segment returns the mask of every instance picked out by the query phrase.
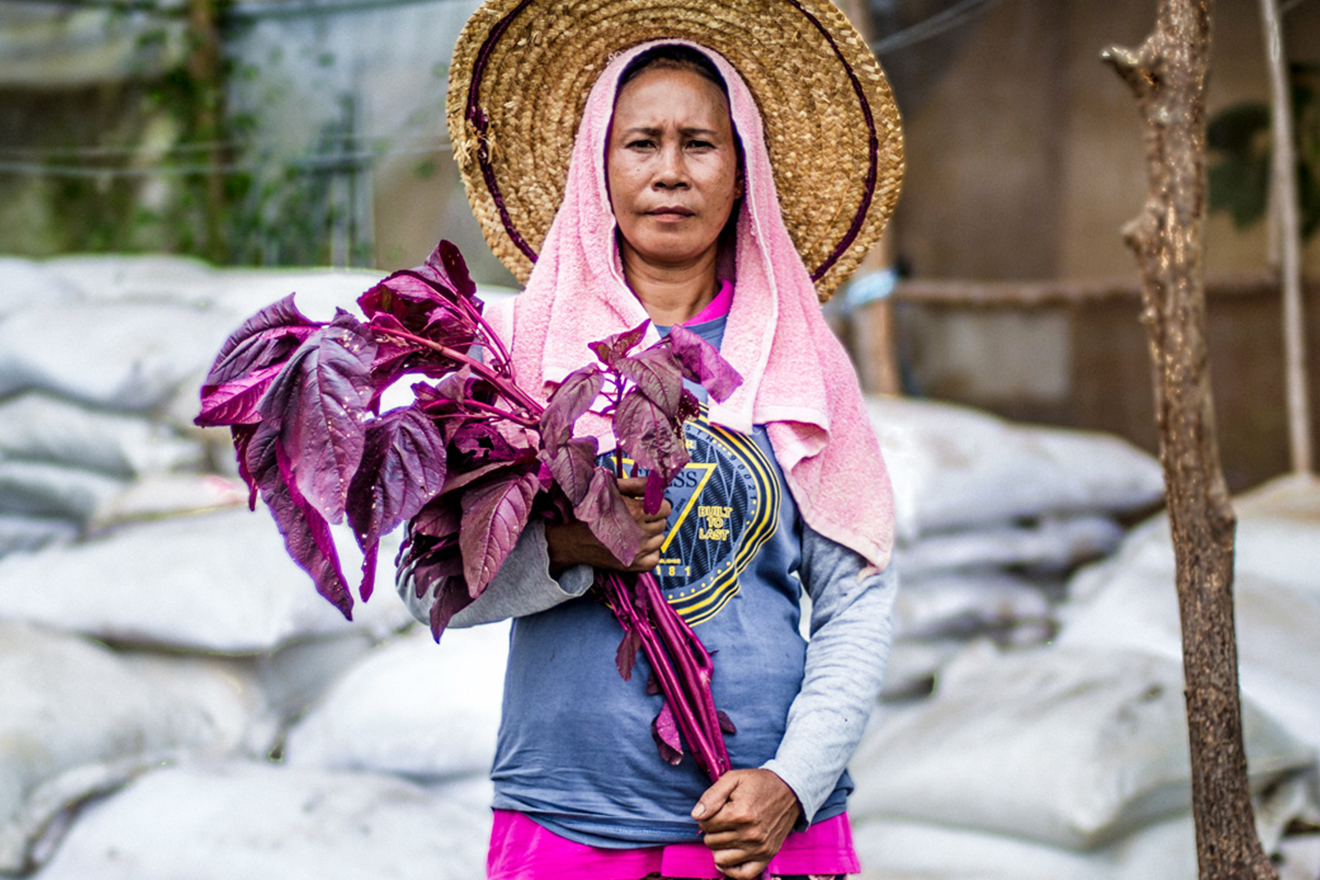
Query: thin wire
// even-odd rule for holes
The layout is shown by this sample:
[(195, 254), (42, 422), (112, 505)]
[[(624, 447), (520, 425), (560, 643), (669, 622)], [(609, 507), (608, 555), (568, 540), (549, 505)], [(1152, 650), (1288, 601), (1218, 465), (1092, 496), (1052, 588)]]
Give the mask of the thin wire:
[(338, 169), (358, 163), (365, 164), (378, 159), (398, 155), (419, 155), (452, 150), (448, 142), (430, 147), (395, 149), (339, 154), (312, 154), (281, 161), (263, 161), (211, 164), (179, 165), (162, 165), (138, 168), (91, 168), (68, 165), (64, 166), (27, 162), (0, 161), (0, 173), (27, 174), (74, 179), (143, 178), (159, 176), (185, 176), (220, 173), (231, 174), (254, 172), (273, 167), (291, 168), (304, 173)]
[[(0, 173), (27, 173), (76, 178), (143, 177), (158, 175), (189, 175), (205, 173), (238, 173), (258, 170), (278, 164), (290, 165), (348, 161), (451, 150), (448, 142), (429, 147), (388, 149), (327, 156), (323, 154), (282, 163), (270, 162), (161, 166), (150, 168), (84, 168), (0, 159)], [(326, 15), (430, 3), (468, 3), (472, 0), (342, 0), (335, 2), (286, 4), (244, 3), (230, 6), (227, 14), (253, 18), (295, 18), (307, 15)], [(879, 55), (917, 44), (960, 26), (1002, 0), (963, 0), (954, 6), (872, 44), (872, 50)], [(54, 158), (108, 157), (130, 155), (140, 150), (134, 146), (95, 146), (45, 151), (19, 148), (0, 151), (4, 153)], [(164, 8), (158, 0), (83, 0), (82, 5), (122, 11), (144, 11), (164, 15), (176, 15), (182, 7)], [(216, 149), (253, 149), (256, 145), (233, 142), (213, 141), (182, 144), (167, 150), (166, 156)], [(30, 2), (68, 7), (70, 0), (26, 0)], [(343, 135), (339, 143), (368, 140), (369, 135)], [(1304, 0), (1287, 0), (1284, 12), (1298, 5)]]
[(877, 56), (910, 46), (934, 37), (960, 26), (972, 18), (983, 13), (990, 7), (1000, 2), (1000, 0), (963, 0), (956, 5), (918, 23), (873, 43), (871, 48)]
[[(142, 145), (99, 145), (82, 147), (65, 147), (49, 149), (26, 147), (0, 147), (0, 156), (11, 161), (26, 158), (45, 160), (64, 158), (68, 159), (131, 156), (143, 151)], [(169, 147), (162, 155), (167, 156), (180, 154), (208, 152), (219, 149), (238, 150), (269, 150), (260, 143), (231, 140), (212, 140), (208, 141), (190, 141)], [(332, 143), (336, 145), (391, 140), (390, 136), (344, 133), (334, 137)], [(438, 141), (439, 148), (448, 148), (448, 141)]]

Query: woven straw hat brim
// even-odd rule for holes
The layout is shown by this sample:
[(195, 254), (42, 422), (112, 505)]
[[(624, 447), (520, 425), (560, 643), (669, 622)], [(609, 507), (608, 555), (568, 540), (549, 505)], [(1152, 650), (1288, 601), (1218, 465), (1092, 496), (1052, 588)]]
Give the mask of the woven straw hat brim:
[(903, 147), (899, 114), (883, 71), (865, 41), (831, 0), (491, 0), (474, 12), (458, 40), (450, 72), (447, 111), (449, 131), (469, 200), (491, 250), (524, 283), (562, 199), (575, 133), (591, 86), (614, 54), (655, 39), (687, 39), (721, 53), (746, 80), (762, 116), (783, 219), (823, 302), (852, 272), (879, 238), (896, 203), (903, 172)]

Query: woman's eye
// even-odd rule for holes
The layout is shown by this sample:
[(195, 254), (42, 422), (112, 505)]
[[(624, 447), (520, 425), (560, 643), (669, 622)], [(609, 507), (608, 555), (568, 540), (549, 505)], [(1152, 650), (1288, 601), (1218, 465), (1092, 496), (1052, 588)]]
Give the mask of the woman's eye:
[(645, 149), (649, 148), (654, 144), (650, 139), (639, 139), (628, 143), (627, 146), (632, 149)]

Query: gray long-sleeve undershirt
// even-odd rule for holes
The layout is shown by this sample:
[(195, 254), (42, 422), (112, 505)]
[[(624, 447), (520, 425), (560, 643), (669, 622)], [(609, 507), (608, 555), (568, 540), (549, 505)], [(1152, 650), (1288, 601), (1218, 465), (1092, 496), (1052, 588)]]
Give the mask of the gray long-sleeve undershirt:
[[(802, 687), (790, 706), (786, 730), (774, 758), (762, 765), (782, 778), (797, 797), (803, 812), (798, 828), (805, 828), (837, 783), (857, 745), (878, 697), (892, 641), (892, 611), (898, 584), (892, 563), (885, 571), (860, 577), (867, 564), (860, 555), (804, 526), (799, 576), (811, 601), (810, 632)], [(593, 569), (579, 565), (551, 577), (543, 523), (530, 522), (494, 579), (480, 597), (452, 618), (449, 626), (462, 628), (537, 613), (584, 594), (592, 584)], [(428, 624), (434, 589), (417, 598), (410, 571), (404, 570), (396, 586), (415, 618)]]

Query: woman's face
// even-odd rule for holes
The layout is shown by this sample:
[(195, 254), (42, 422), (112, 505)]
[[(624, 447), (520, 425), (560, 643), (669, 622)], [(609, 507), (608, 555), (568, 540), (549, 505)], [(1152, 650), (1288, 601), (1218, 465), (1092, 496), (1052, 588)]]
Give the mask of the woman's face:
[(656, 268), (684, 266), (712, 254), (736, 199), (741, 193), (737, 151), (727, 100), (718, 86), (693, 70), (671, 67), (651, 67), (624, 85), (617, 95), (607, 148), (607, 175), (611, 204), (621, 235), (626, 265), (631, 255)]

